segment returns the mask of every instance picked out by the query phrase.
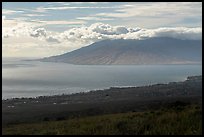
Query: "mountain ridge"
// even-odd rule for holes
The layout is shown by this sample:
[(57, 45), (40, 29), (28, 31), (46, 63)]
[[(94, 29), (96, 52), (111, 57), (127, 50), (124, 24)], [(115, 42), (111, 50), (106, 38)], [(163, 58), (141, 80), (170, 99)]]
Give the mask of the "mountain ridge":
[(88, 46), (60, 55), (48, 57), (40, 59), (40, 61), (55, 62), (61, 62), (79, 65), (130, 65), (153, 64), (196, 64), (202, 62), (202, 40), (183, 40), (174, 38), (164, 37), (154, 37), (156, 38), (151, 38), (143, 40), (136, 40), (130, 39), (126, 40), (122, 39), (110, 40), (104, 40), (91, 44)]

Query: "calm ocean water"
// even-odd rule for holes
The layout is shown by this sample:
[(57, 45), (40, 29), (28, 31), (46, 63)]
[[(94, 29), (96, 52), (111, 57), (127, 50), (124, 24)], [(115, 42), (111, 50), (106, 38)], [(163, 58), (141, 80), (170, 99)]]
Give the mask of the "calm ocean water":
[(116, 86), (119, 87), (134, 86), (138, 86), (154, 84), (159, 83), (166, 83), (174, 81), (181, 81), (185, 80), (187, 76), (196, 75), (202, 75), (202, 65), (74, 65), (63, 63), (40, 62), (38, 61), (22, 61), (21, 59), (7, 58), (3, 58), (2, 63), (2, 99), (17, 97), (34, 97), (44, 95), (54, 95), (63, 93), (67, 94), (79, 92), (85, 92), (90, 90), (103, 89)]

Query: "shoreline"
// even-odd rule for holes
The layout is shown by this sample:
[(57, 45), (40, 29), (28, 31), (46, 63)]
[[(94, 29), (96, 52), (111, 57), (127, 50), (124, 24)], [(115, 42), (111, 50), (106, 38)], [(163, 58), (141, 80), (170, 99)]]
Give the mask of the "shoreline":
[(180, 81), (173, 82), (159, 83), (152, 84), (140, 86), (113, 86), (108, 88), (100, 89), (89, 90), (81, 92), (71, 93), (54, 94), (52, 95), (43, 95), (32, 97), (33, 96), (29, 97), (19, 97), (7, 98), (3, 99), (2, 97), (2, 101), (14, 100), (27, 99), (32, 99), (43, 98), (41, 97), (45, 98), (48, 97), (46, 98), (54, 97), (67, 96), (71, 96), (77, 94), (87, 94), (91, 92), (106, 91), (113, 89), (120, 89), (118, 90), (122, 89), (135, 88), (142, 88), (149, 87), (157, 85), (167, 85), (173, 83), (185, 82), (186, 81), (190, 79), (193, 79), (197, 77), (201, 77), (202, 79), (202, 75), (198, 75), (194, 76), (187, 76), (184, 80)]
[(7, 126), (13, 124), (28, 123), (37, 122), (42, 122), (47, 119), (51, 120), (55, 120), (60, 118), (67, 119), (89, 116), (120, 113), (133, 112), (141, 112), (147, 110), (155, 110), (167, 106), (172, 103), (179, 102), (190, 103), (199, 103), (202, 107), (202, 76), (190, 76), (186, 81), (180, 82), (171, 82), (168, 84), (156, 84), (147, 86), (139, 87), (117, 88), (112, 88), (104, 90), (91, 91), (86, 93), (78, 93), (70, 95), (45, 96), (41, 96), (37, 98), (20, 98), (14, 99), (2, 100), (2, 127)]

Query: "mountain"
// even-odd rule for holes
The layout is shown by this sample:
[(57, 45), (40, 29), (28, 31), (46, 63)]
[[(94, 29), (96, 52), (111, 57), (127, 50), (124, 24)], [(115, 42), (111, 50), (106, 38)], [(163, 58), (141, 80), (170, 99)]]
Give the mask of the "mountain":
[(164, 37), (154, 37), (156, 38), (151, 38), (143, 40), (126, 40), (122, 39), (110, 40), (104, 40), (97, 42), (85, 47), (83, 47), (74, 51), (66, 53), (61, 55), (44, 58), (39, 61), (58, 62), (63, 62), (72, 64), (89, 65), (101, 65), (118, 64), (116, 65), (122, 64), (126, 65), (141, 64), (191, 64), (202, 63), (202, 40), (183, 40), (174, 38)]

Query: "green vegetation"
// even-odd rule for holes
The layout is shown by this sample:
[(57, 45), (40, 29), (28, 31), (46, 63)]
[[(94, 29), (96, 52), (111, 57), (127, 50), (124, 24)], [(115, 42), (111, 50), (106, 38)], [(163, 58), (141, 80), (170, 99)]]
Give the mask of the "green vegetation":
[(126, 134), (137, 135), (198, 135), (202, 135), (202, 109), (200, 105), (184, 104), (177, 102), (172, 105), (172, 104), (162, 109), (157, 110), (153, 111), (137, 112), (133, 112), (113, 114), (96, 116), (84, 117), (80, 118), (68, 119), (66, 120), (60, 119), (57, 121), (47, 121), (38, 123), (24, 124), (10, 125), (3, 128), (3, 135), (10, 134), (21, 135), (19, 134), (30, 135), (62, 135), (77, 134), (86, 135), (84, 134), (94, 135), (98, 134), (103, 135), (122, 135)]

